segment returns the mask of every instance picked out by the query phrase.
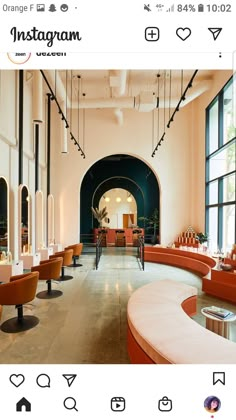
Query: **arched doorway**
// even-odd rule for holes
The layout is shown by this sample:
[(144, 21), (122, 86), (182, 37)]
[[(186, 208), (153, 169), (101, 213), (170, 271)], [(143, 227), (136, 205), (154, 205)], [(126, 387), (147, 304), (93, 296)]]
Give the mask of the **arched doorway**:
[(137, 203), (134, 197), (131, 192), (125, 189), (121, 188), (114, 188), (106, 191), (100, 199), (99, 202), (99, 209), (106, 207), (107, 215), (103, 222), (103, 227), (115, 229), (135, 227), (137, 226)]
[(159, 187), (155, 174), (146, 163), (135, 157), (128, 155), (118, 155), (111, 155), (104, 158), (92, 165), (85, 175), (81, 184), (80, 201), (80, 230), (81, 234), (90, 234), (93, 228), (97, 226), (97, 222), (94, 218), (91, 211), (91, 207), (99, 207), (99, 203), (102, 197), (111, 189), (118, 188), (128, 191), (134, 198), (137, 204), (137, 222), (141, 228), (144, 222), (139, 221), (139, 217), (150, 217), (154, 209), (159, 209), (160, 194)]

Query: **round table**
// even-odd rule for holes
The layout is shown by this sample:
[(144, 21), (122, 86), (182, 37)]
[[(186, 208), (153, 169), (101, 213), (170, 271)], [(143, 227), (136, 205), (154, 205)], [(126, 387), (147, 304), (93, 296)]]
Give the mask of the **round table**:
[(201, 311), (202, 315), (204, 315), (206, 319), (206, 328), (211, 331), (228, 339), (229, 339), (229, 330), (230, 322), (232, 322), (236, 320), (236, 314), (232, 315), (230, 318), (226, 319), (221, 319), (215, 316), (204, 311), (208, 308), (202, 308)]

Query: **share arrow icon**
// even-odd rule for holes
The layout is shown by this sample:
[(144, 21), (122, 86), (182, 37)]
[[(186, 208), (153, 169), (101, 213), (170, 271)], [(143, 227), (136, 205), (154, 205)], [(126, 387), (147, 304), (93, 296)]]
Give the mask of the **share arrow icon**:
[(208, 28), (208, 30), (212, 33), (214, 41), (217, 39), (222, 30), (222, 28)]
[(70, 387), (75, 379), (77, 375), (78, 374), (62, 374), (62, 375), (67, 381), (68, 387)]

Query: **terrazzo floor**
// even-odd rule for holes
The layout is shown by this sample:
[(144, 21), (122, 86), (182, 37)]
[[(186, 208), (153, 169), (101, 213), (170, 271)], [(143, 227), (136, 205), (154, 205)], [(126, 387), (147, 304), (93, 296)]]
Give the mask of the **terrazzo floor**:
[[(198, 301), (198, 314), (193, 317), (195, 321), (204, 326), (205, 320), (200, 311), (205, 306), (216, 305), (236, 312), (236, 306), (219, 299), (207, 296), (201, 290), (201, 278), (195, 274), (181, 269), (160, 264), (145, 263), (145, 271), (142, 271), (136, 257), (136, 250), (132, 248), (104, 248), (98, 270), (95, 270), (95, 257), (93, 253), (81, 254), (80, 261), (83, 267), (75, 268), (66, 268), (65, 273), (73, 275), (74, 279), (67, 281), (53, 284), (53, 289), (59, 289), (64, 293), (61, 297), (49, 300), (43, 300), (35, 298), (32, 304), (27, 304), (24, 308), (24, 314), (35, 314), (41, 320), (36, 327), (28, 331), (14, 334), (8, 334), (0, 331), (0, 363), (35, 364), (128, 364), (129, 360), (126, 346), (126, 336), (127, 330), (126, 311), (128, 299), (136, 289), (155, 280), (170, 278), (197, 287), (199, 292)], [(16, 315), (16, 309), (11, 306), (4, 306), (1, 322)], [(236, 322), (231, 322), (231, 340), (236, 342)], [(38, 291), (45, 290), (46, 286), (45, 281), (39, 281)]]

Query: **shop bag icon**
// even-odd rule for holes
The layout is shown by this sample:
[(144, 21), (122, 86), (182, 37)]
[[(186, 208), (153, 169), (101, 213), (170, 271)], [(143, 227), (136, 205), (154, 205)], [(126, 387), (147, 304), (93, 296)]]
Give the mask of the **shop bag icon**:
[(164, 396), (162, 399), (158, 400), (158, 407), (159, 411), (166, 412), (168, 412), (172, 410), (172, 400), (168, 399), (168, 397)]

